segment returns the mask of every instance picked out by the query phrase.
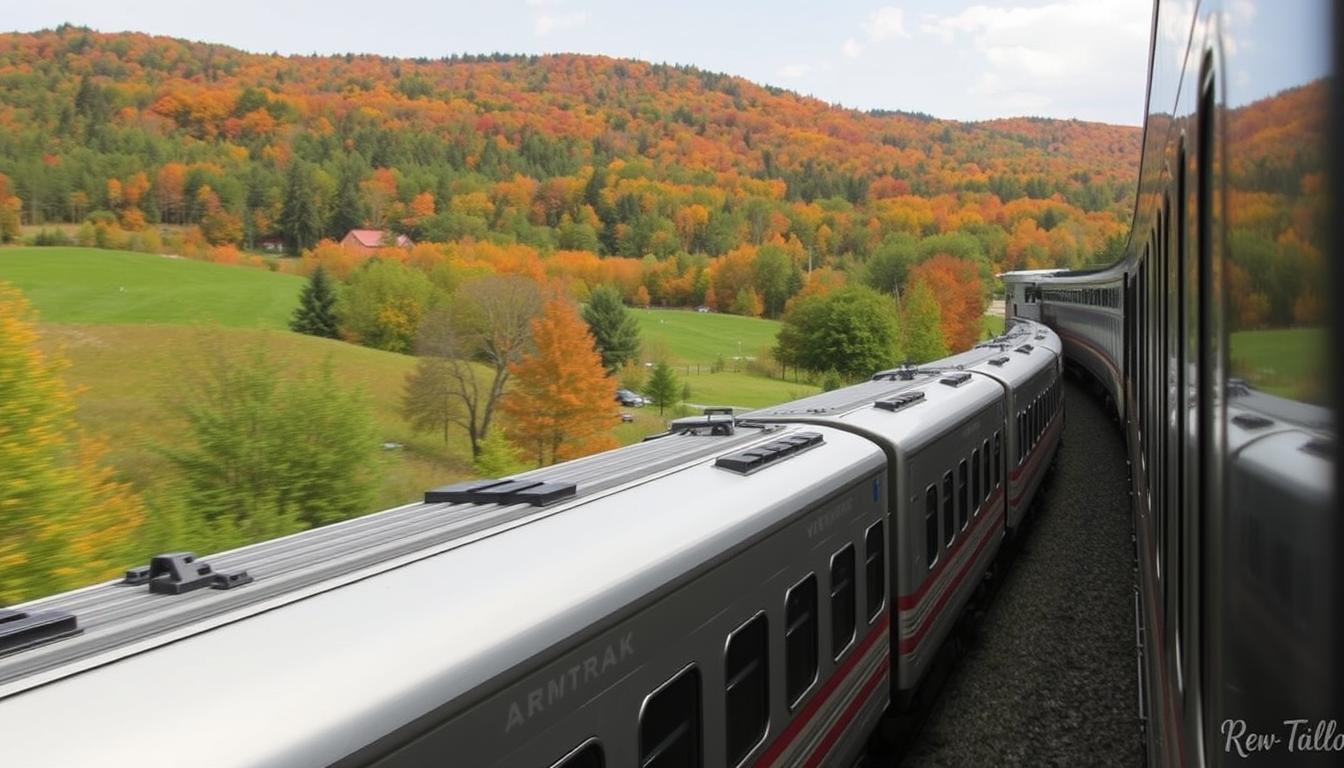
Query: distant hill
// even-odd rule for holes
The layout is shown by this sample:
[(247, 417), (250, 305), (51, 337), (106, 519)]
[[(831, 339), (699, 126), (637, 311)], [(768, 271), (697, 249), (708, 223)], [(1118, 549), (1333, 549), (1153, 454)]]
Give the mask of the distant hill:
[[(320, 233), (339, 238), (350, 225), (389, 226), (424, 240), (484, 239), (626, 256), (720, 255), (736, 247), (794, 237), (824, 265), (862, 261), (894, 232), (923, 236), (960, 231), (975, 236), (985, 259), (997, 267), (1081, 263), (1126, 229), (1139, 156), (1139, 128), (1030, 118), (965, 124), (901, 112), (861, 112), (700, 69), (581, 55), (460, 57), (408, 60), (366, 55), (291, 57), (247, 53), (228, 47), (139, 34), (106, 34), (68, 26), (36, 33), (0, 35), (0, 169), (21, 201), (24, 222), (77, 221), (98, 210), (132, 228), (145, 222), (200, 223), (209, 240), (251, 243), (286, 234), (285, 200), (297, 194), (315, 202)], [(312, 172), (298, 191), (286, 175), (297, 159)]]

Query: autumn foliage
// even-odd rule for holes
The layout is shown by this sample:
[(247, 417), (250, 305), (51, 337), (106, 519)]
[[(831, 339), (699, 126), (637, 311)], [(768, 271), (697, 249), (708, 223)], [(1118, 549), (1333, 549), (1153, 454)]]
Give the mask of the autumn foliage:
[(523, 448), (525, 455), (540, 466), (617, 446), (610, 432), (618, 413), (613, 396), (616, 385), (606, 372), (585, 324), (571, 303), (562, 297), (553, 297), (545, 303), (542, 313), (532, 324), (534, 350), (512, 367), (513, 385), (500, 401), (513, 442)]
[(940, 324), (943, 340), (951, 351), (962, 351), (974, 345), (982, 336), (982, 319), (986, 306), (984, 289), (974, 264), (947, 254), (939, 254), (911, 269), (909, 283), (924, 282), (932, 292), (940, 309)]
[(100, 442), (82, 433), (74, 422), (74, 401), (59, 374), (66, 364), (60, 356), (44, 354), (39, 348), (35, 317), (26, 299), (17, 291), (0, 282), (0, 606), (54, 590), (67, 589), (114, 575), (125, 562), (127, 540), (145, 516), (141, 499), (102, 463), (104, 448)]

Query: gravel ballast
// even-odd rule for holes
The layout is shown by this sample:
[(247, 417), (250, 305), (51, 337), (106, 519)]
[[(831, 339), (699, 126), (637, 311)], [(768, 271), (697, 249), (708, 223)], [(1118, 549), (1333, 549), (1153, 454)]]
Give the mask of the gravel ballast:
[(1121, 431), (1102, 409), (1100, 401), (1071, 380), (1065, 380), (1065, 440), (1017, 547), (1017, 552), (998, 589), (972, 631), (966, 648), (901, 762), (905, 766), (1078, 765), (1137, 766), (1144, 762), (1137, 717), (1133, 557), (1125, 459)]

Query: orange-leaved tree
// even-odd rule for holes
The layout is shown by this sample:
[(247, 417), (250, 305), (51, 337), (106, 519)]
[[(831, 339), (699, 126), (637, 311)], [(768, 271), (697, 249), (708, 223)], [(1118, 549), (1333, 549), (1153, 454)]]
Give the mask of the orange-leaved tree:
[(906, 282), (910, 287), (923, 280), (933, 292), (939, 306), (942, 336), (951, 352), (961, 352), (973, 346), (980, 338), (983, 330), (982, 318), (986, 307), (983, 285), (979, 277), (978, 268), (974, 262), (947, 254), (939, 254), (911, 269)]
[(66, 363), (60, 356), (46, 354), (39, 348), (36, 321), (28, 301), (16, 290), (0, 282), (0, 606), (75, 587), (113, 575), (127, 563), (129, 539), (144, 518), (143, 504), (127, 485), (116, 481), (101, 463), (102, 444), (83, 435), (75, 423), (73, 397), (59, 376)]
[(546, 301), (541, 315), (532, 322), (534, 350), (513, 366), (514, 385), (501, 399), (501, 407), (508, 419), (508, 430), (514, 442), (541, 466), (614, 447), (616, 443), (609, 430), (616, 421), (617, 409), (613, 397), (615, 383), (606, 373), (587, 327), (571, 303), (558, 295)]

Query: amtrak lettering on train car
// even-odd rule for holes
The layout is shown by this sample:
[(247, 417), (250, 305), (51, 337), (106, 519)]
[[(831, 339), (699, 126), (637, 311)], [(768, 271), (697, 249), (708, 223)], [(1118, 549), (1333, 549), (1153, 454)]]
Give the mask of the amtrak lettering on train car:
[(621, 664), (634, 655), (633, 642), (633, 632), (628, 632), (617, 641), (609, 643), (599, 652), (594, 653), (548, 680), (542, 685), (530, 690), (524, 698), (511, 702), (508, 708), (504, 733), (508, 733), (515, 727), (524, 725), (529, 719), (564, 699)]
[(852, 500), (847, 498), (840, 501), (833, 507), (817, 517), (807, 525), (807, 534), (810, 539), (823, 534), (838, 521), (849, 515), (853, 506)]

